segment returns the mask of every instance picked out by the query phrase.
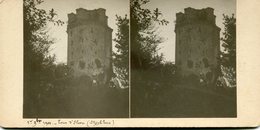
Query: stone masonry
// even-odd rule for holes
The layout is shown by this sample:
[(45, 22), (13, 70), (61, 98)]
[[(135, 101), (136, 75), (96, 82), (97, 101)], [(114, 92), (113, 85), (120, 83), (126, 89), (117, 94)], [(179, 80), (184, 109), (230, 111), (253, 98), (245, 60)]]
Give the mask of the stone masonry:
[(216, 26), (215, 20), (216, 16), (214, 14), (214, 9), (210, 8), (200, 9), (194, 9), (189, 7), (184, 9), (184, 13), (181, 12), (176, 14), (176, 24), (175, 28), (176, 38), (176, 50), (175, 54), (176, 58), (176, 64), (178, 68), (181, 75), (186, 76), (193, 74), (199, 76), (203, 76), (212, 81), (216, 78), (216, 71), (218, 63), (218, 58), (220, 50), (220, 28)]
[(111, 78), (112, 70), (112, 29), (108, 25), (107, 21), (108, 17), (105, 15), (106, 10), (101, 8), (93, 10), (88, 10), (81, 8), (76, 9), (76, 14), (72, 13), (68, 14), (68, 24), (67, 28), (68, 40), (67, 64), (73, 69), (73, 73), (75, 77), (85, 76), (89, 76), (93, 80), (95, 80), (102, 83), (106, 83)]

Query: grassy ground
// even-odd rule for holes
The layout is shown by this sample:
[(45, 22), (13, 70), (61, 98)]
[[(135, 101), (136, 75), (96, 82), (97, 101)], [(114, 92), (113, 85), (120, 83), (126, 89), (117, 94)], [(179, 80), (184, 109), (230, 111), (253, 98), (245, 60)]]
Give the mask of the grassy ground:
[[(76, 80), (56, 83), (51, 87), (41, 87), (32, 85), (30, 89), (25, 86), (24, 93), (24, 117), (27, 118), (99, 118), (128, 118), (129, 106), (129, 93), (128, 89), (120, 89), (87, 85), (90, 83), (84, 80)], [(236, 89), (217, 89), (214, 87), (204, 87), (193, 84), (186, 83), (172, 84), (165, 84), (162, 87), (161, 84), (142, 82), (144, 80), (136, 80), (140, 82), (132, 82), (131, 93), (131, 116), (135, 118), (163, 117), (167, 118), (202, 117), (236, 117)]]
[(95, 86), (87, 85), (81, 81), (72, 81), (74, 82), (69, 82), (61, 84), (56, 84), (56, 86), (51, 87), (48, 89), (44, 89), (36, 93), (32, 91), (26, 91), (24, 106), (24, 117), (43, 118), (96, 118), (100, 117), (107, 118), (117, 118), (128, 117), (128, 110), (129, 112), (128, 106), (129, 102), (128, 101), (128, 90), (126, 89), (110, 88), (102, 86)]
[(211, 87), (207, 87), (195, 86), (191, 84), (187, 84), (183, 83), (178, 85), (171, 85), (162, 89), (154, 90), (154, 92), (149, 92), (149, 94), (145, 94), (138, 99), (132, 96), (131, 104), (133, 104), (131, 108), (132, 108), (132, 117), (145, 117), (143, 118), (150, 117), (174, 117), (178, 118), (191, 117), (189, 118), (196, 117), (236, 117), (236, 94), (235, 89), (226, 89), (216, 90)]

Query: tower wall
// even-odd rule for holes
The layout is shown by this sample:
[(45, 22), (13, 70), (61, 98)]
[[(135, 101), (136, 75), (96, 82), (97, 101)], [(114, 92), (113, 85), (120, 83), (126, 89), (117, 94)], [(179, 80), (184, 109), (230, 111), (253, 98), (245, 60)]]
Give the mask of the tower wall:
[(215, 17), (213, 8), (209, 8), (198, 10), (190, 8), (186, 8), (184, 13), (176, 13), (176, 18), (177, 16), (175, 29), (176, 37), (176, 64), (180, 71), (180, 74), (185, 76), (193, 74), (200, 76), (202, 75), (207, 76), (214, 75), (216, 69), (218, 64), (217, 59), (219, 55), (220, 47), (220, 28), (216, 26), (215, 21)]
[(109, 80), (112, 70), (112, 29), (108, 27), (107, 22), (107, 17), (105, 14), (105, 9), (88, 10), (80, 8), (76, 10), (76, 14), (72, 13), (68, 15), (68, 25), (67, 29), (68, 37), (68, 57), (67, 61), (69, 66), (73, 69), (74, 76), (78, 76), (87, 75), (93, 79), (95, 79), (104, 83)]

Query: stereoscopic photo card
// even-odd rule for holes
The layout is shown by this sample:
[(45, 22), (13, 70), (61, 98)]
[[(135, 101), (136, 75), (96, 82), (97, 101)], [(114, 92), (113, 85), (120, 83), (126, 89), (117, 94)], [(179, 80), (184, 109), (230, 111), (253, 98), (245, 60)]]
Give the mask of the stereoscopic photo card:
[(0, 68), (0, 98), (1, 104), (0, 111), (0, 126), (5, 127), (140, 127), (257, 127), (260, 123), (259, 70), (260, 63), (258, 62), (260, 43), (258, 26), (260, 19), (258, 9), (260, 2), (255, 0), (103, 0), (0, 0), (0, 7)]

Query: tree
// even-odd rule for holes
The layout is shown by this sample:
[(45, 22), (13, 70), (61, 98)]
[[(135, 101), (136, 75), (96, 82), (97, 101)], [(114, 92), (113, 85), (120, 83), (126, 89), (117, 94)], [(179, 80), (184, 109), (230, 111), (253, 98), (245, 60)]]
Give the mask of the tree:
[(55, 42), (48, 34), (48, 31), (46, 31), (48, 21), (49, 22), (62, 26), (63, 22), (55, 19), (57, 15), (53, 9), (46, 11), (42, 9), (38, 9), (37, 6), (43, 2), (43, 0), (24, 0), (23, 5), (24, 21), (24, 115), (29, 116), (37, 114), (40, 112), (39, 108), (43, 105), (39, 103), (39, 99), (41, 94), (46, 88), (46, 86), (50, 86), (50, 83), (54, 80), (55, 64), (54, 66), (55, 56), (49, 55), (49, 50), (50, 46)]
[(222, 60), (223, 66), (227, 67), (231, 67), (235, 69), (236, 69), (236, 19), (233, 14), (230, 18), (228, 15), (223, 15), (224, 25), (225, 26), (223, 34), (224, 37), (221, 38), (222, 42), (223, 42), (222, 45), (224, 47), (224, 51), (222, 53)]
[(166, 20), (161, 18), (162, 17), (162, 13), (156, 8), (155, 10), (151, 11), (152, 10), (142, 8), (143, 5), (147, 4), (150, 0), (131, 0), (130, 3), (130, 17), (131, 23), (130, 21), (131, 27), (131, 69), (146, 69), (150, 67), (154, 63), (162, 61), (163, 56), (158, 54), (157, 52), (159, 48), (158, 47), (159, 43), (161, 43), (163, 39), (156, 34), (156, 30), (155, 25), (157, 24), (162, 25), (166, 25), (169, 23)]
[(158, 35), (157, 30), (159, 26), (167, 25), (169, 22), (162, 18), (162, 14), (158, 8), (152, 10), (144, 8), (145, 4), (149, 4), (149, 0), (130, 0), (130, 28), (131, 60), (131, 97), (133, 102), (131, 102), (132, 110), (133, 115), (134, 114), (143, 110), (143, 109), (151, 107), (158, 98), (159, 93), (163, 92), (163, 88), (171, 86), (170, 82), (173, 81), (172, 70), (174, 65), (168, 62), (166, 63), (163, 62), (163, 54), (158, 53), (159, 48), (159, 44), (163, 42), (163, 38)]
[(128, 83), (129, 75), (129, 20), (127, 17), (127, 15), (124, 16), (126, 17), (116, 16), (117, 20), (116, 18), (118, 29), (116, 34), (116, 38), (113, 40), (117, 43), (115, 46), (117, 49), (117, 51), (113, 54), (115, 58), (114, 57), (115, 72), (117, 76), (122, 82), (123, 83), (122, 85), (126, 87), (129, 86), (129, 81)]
[(223, 76), (227, 81), (227, 86), (232, 87), (232, 86), (236, 86), (236, 19), (233, 14), (231, 17), (227, 15), (223, 15), (223, 19), (224, 21), (223, 23), (225, 27), (224, 29), (223, 36), (221, 39), (223, 48), (224, 48), (224, 51), (221, 52), (221, 68)]
[(48, 12), (42, 9), (37, 9), (39, 8), (35, 7), (43, 2), (43, 0), (24, 0), (24, 73), (25, 83), (28, 83), (25, 81), (29, 80), (32, 81), (36, 81), (38, 82), (42, 76), (40, 76), (44, 70), (45, 66), (47, 66), (51, 64), (55, 61), (55, 57), (49, 55), (49, 50), (50, 46), (54, 43), (54, 40), (49, 36), (47, 30), (46, 32), (46, 27), (48, 22), (51, 22), (58, 25), (62, 25), (64, 22), (57, 20), (56, 19), (57, 14), (55, 13), (53, 9)]

